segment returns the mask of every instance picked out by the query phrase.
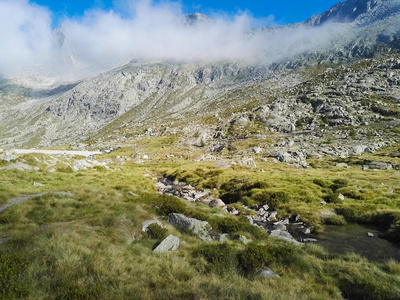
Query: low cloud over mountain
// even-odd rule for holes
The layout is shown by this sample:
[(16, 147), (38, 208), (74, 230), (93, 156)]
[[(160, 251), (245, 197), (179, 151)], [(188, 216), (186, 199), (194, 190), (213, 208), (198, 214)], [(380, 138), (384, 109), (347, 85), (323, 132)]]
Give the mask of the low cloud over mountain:
[(155, 4), (150, 1), (126, 1), (124, 15), (114, 11), (94, 10), (87, 11), (81, 18), (65, 18), (60, 28), (52, 29), (52, 12), (46, 8), (33, 4), (26, 0), (0, 0), (0, 41), (2, 46), (0, 56), (0, 74), (7, 77), (26, 76), (40, 74), (55, 77), (86, 77), (133, 60), (168, 60), (184, 62), (233, 60), (254, 63), (272, 63), (324, 45), (339, 31), (344, 31), (343, 27), (327, 24), (319, 27), (305, 26), (286, 26), (281, 28), (255, 29), (253, 25), (260, 23), (246, 13), (230, 16), (215, 15), (210, 18), (200, 17), (193, 23), (193, 16), (188, 20), (180, 6), (173, 2), (165, 2), (161, 4)]

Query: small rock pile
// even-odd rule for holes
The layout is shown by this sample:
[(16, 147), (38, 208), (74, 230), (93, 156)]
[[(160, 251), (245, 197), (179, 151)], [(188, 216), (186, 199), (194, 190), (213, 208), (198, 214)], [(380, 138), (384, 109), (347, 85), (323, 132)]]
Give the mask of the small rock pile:
[[(249, 214), (247, 217), (249, 220), (250, 224), (257, 226), (266, 230), (270, 233), (271, 236), (276, 237), (295, 244), (300, 244), (303, 242), (315, 242), (318, 240), (311, 238), (307, 236), (312, 233), (314, 227), (309, 227), (304, 224), (301, 220), (300, 214), (294, 216), (283, 218), (279, 218), (277, 211), (269, 211), (269, 205), (261, 205), (259, 206), (255, 206), (250, 209), (250, 208), (244, 206), (244, 209), (249, 210), (253, 209), (256, 213), (256, 215)], [(228, 211), (232, 214), (237, 215), (241, 213), (241, 212), (235, 209), (231, 208)], [(292, 235), (293, 234), (299, 237), (300, 241), (296, 240)]]
[(212, 196), (211, 191), (207, 190), (201, 191), (197, 190), (193, 187), (184, 182), (175, 181), (175, 182), (167, 178), (162, 178), (154, 185), (157, 187), (159, 194), (163, 194), (177, 197), (186, 200), (190, 202), (201, 202), (211, 207), (217, 207), (222, 209), (226, 211), (226, 206), (224, 202), (220, 199), (216, 198)]

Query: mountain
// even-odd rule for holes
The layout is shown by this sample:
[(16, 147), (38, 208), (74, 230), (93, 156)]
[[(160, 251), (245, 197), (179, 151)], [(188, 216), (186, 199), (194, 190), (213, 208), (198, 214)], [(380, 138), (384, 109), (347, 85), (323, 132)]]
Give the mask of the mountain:
[(381, 0), (373, 0), (369, 1), (361, 0), (349, 0), (338, 3), (331, 8), (323, 13), (319, 15), (313, 16), (304, 23), (309, 24), (314, 26), (318, 25), (322, 25), (329, 22), (334, 22), (347, 23), (355, 21), (359, 16), (364, 14), (369, 13), (377, 7), (382, 5), (385, 1)]
[(198, 13), (192, 13), (194, 14), (189, 14), (185, 16), (184, 21), (185, 24), (188, 25), (195, 25), (200, 23), (207, 22), (211, 21), (210, 17), (209, 17), (206, 15)]
[[(302, 33), (304, 45), (300, 47), (297, 41), (282, 46), (292, 50), (283, 49), (272, 64), (251, 64), (243, 62), (193, 63), (133, 61), (126, 65), (85, 80), (47, 89), (24, 88), (13, 82), (6, 82), (1, 92), (3, 110), (0, 116), (0, 148), (25, 147), (73, 144), (89, 140), (99, 147), (109, 142), (136, 138), (141, 136), (180, 135), (183, 143), (198, 145), (201, 140), (208, 141), (209, 150), (222, 149), (228, 145), (229, 139), (257, 135), (265, 136), (273, 134), (296, 136), (295, 148), (309, 155), (332, 153), (339, 156), (351, 152), (354, 145), (344, 127), (352, 126), (360, 138), (358, 143), (373, 151), (393, 142), (392, 133), (398, 124), (399, 78), (400, 24), (400, 1), (375, 1), (347, 0), (336, 5), (329, 10), (302, 23), (273, 28), (258, 29), (267, 39), (272, 36)], [(332, 136), (337, 137), (330, 150), (319, 151), (311, 148), (317, 141), (321, 143)], [(209, 17), (199, 14), (186, 16), (185, 22), (189, 25), (209, 21)], [(59, 47), (65, 47), (67, 38), (61, 29), (55, 31)], [(368, 137), (377, 133), (381, 123), (389, 128), (371, 144)], [(323, 37), (311, 46), (306, 43), (313, 33)], [(73, 61), (73, 56), (67, 54), (65, 58)]]

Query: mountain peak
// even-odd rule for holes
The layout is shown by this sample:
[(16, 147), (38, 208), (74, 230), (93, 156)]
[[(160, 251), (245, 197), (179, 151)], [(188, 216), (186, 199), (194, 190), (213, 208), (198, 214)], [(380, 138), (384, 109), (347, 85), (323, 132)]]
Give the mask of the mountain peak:
[(207, 15), (196, 12), (196, 13), (191, 14), (187, 14), (184, 19), (185, 24), (190, 25), (196, 25), (196, 24), (210, 21), (210, 17), (207, 16)]
[[(383, 4), (384, 0), (346, 0), (338, 3), (328, 10), (321, 14), (313, 16), (304, 22), (307, 24), (315, 26), (321, 25), (328, 22), (334, 22), (343, 23), (352, 22), (357, 19), (361, 15), (367, 13), (374, 9), (379, 5)], [(390, 3), (390, 0), (386, 1)]]

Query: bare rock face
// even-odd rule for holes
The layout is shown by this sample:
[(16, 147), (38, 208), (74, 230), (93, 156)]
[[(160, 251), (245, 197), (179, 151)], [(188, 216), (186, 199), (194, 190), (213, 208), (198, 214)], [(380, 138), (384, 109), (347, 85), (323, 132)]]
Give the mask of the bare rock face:
[(312, 17), (304, 23), (315, 26), (318, 25), (322, 25), (328, 22), (341, 22), (339, 23), (351, 22), (357, 19), (361, 15), (369, 12), (378, 6), (382, 4), (383, 0), (369, 0), (371, 1), (363, 0), (349, 0), (338, 3), (331, 8), (323, 13)]
[(208, 242), (212, 240), (211, 233), (212, 228), (207, 221), (203, 221), (193, 218), (189, 218), (182, 214), (172, 213), (168, 215), (168, 222), (175, 227), (184, 231), (191, 231), (201, 239)]

